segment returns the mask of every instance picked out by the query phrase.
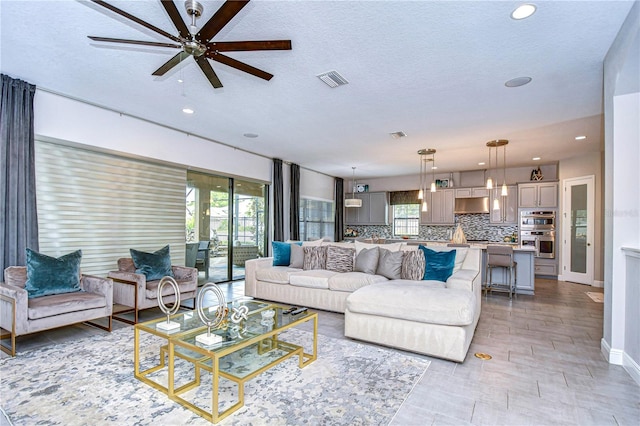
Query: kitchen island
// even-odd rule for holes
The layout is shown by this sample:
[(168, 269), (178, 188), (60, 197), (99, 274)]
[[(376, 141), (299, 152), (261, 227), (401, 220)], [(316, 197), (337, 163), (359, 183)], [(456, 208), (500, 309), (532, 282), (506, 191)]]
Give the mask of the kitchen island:
[[(535, 288), (535, 272), (534, 257), (535, 249), (531, 247), (521, 247), (516, 243), (507, 243), (493, 242), (489, 244), (509, 245), (513, 247), (514, 251), (514, 259), (517, 265), (516, 293), (533, 295)], [(448, 242), (444, 241), (435, 241), (408, 239), (397, 239), (389, 240), (385, 242), (404, 242), (410, 245), (439, 246), (446, 246)], [(482, 282), (485, 283), (486, 279), (486, 251), (487, 243), (479, 243), (469, 242), (470, 247), (480, 248), (482, 251)], [(507, 283), (507, 276), (503, 268), (496, 268), (493, 272), (493, 281), (498, 284)]]

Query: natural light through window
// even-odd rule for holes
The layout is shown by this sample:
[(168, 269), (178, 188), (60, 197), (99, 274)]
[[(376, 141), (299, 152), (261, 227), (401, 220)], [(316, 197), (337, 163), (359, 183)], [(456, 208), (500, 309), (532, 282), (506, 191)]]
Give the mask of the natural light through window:
[(398, 204), (393, 206), (393, 230), (394, 236), (400, 237), (405, 236), (418, 236), (419, 230), (420, 204)]

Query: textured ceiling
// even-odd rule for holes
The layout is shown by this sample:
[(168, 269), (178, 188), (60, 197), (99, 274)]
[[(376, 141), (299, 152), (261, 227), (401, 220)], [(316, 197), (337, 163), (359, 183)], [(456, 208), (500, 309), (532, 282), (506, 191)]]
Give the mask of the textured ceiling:
[[(532, 166), (534, 155), (549, 163), (601, 148), (602, 78), (603, 60), (632, 5), (632, 1), (537, 1), (538, 10), (532, 17), (518, 22), (509, 17), (520, 1), (252, 1), (214, 38), (218, 41), (292, 39), (292, 51), (246, 52), (228, 53), (232, 57), (275, 75), (267, 82), (213, 61), (212, 65), (224, 87), (213, 90), (191, 57), (162, 78), (150, 74), (178, 51), (173, 49), (93, 43), (87, 35), (166, 42), (162, 37), (92, 3), (83, 1), (0, 1), (1, 26), (1, 71), (45, 89), (268, 156), (278, 157), (330, 175), (350, 177), (354, 165), (359, 177), (377, 177), (418, 173), (418, 148), (435, 148), (439, 171), (482, 169), (477, 162), (488, 160), (487, 139), (508, 139), (508, 166)], [(159, 1), (112, 1), (114, 5), (172, 34), (178, 34)], [(336, 69), (350, 84), (332, 90), (315, 75)], [(205, 1), (200, 26), (220, 7), (222, 1)], [(517, 88), (505, 88), (506, 80), (523, 76), (533, 77), (531, 84)], [(395, 140), (388, 133), (402, 130), (409, 136)], [(180, 112), (187, 104), (197, 111), (191, 117)], [(587, 141), (575, 142), (576, 135), (587, 135)], [(258, 138), (244, 138), (245, 133), (259, 134)]]

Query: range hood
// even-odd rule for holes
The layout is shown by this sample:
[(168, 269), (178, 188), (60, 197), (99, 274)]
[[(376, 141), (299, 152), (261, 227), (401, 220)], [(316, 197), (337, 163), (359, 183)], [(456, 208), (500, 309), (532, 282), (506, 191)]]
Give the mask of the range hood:
[(458, 214), (471, 213), (489, 213), (489, 197), (476, 197), (472, 198), (455, 198), (455, 207), (454, 212)]

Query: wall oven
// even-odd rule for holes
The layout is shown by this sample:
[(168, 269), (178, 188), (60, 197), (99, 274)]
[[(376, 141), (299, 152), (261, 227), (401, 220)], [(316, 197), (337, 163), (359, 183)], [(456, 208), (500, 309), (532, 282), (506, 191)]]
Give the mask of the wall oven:
[(520, 230), (529, 231), (535, 231), (544, 230), (555, 231), (555, 226), (556, 215), (555, 211), (520, 211)]
[(535, 252), (534, 256), (538, 258), (555, 259), (556, 255), (555, 233), (556, 227), (556, 211), (538, 211), (522, 210), (520, 214), (519, 226), (521, 246), (534, 248)]

